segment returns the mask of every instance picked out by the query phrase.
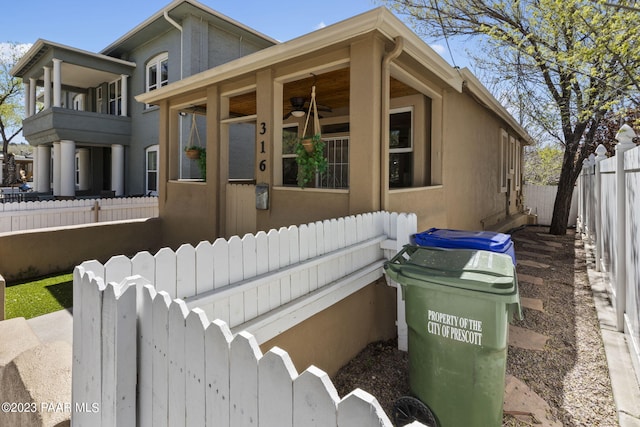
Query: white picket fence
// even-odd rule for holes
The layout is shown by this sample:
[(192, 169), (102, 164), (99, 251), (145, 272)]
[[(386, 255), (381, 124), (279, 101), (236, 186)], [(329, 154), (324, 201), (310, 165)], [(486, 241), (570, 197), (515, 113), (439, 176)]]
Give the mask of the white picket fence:
[(111, 198), (37, 201), (0, 203), (0, 232), (12, 232), (42, 228), (86, 224), (100, 222), (154, 217), (158, 217), (158, 197), (127, 197), (125, 198)]
[(584, 165), (578, 182), (580, 198), (578, 220), (578, 228), (586, 237), (594, 242), (597, 272), (602, 270), (608, 283), (608, 288), (616, 313), (617, 330), (625, 332), (638, 379), (640, 380), (640, 198), (640, 148), (631, 143), (626, 144), (618, 143), (616, 155), (607, 159), (604, 147), (598, 148), (599, 156), (591, 155)]
[[(392, 426), (373, 396), (358, 389), (341, 399), (326, 374), (312, 366), (299, 375), (285, 351), (275, 348), (263, 355), (258, 345), (381, 277), (383, 262), (403, 245), (416, 230), (416, 215), (377, 212), (286, 228), (208, 243), (204, 241), (195, 247), (184, 245), (174, 252), (168, 249), (161, 250), (154, 256), (144, 251), (130, 259), (123, 256), (114, 257), (103, 265), (95, 261), (87, 261), (74, 271), (73, 403), (75, 410), (72, 420), (74, 426), (140, 425), (145, 426)], [(92, 404), (98, 402), (100, 412), (91, 412)], [(228, 324), (238, 331), (234, 336)]]

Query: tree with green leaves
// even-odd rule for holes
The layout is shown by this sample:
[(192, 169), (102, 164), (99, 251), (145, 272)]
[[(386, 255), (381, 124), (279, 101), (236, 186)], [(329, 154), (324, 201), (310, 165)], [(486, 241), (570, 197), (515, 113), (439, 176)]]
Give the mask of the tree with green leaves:
[(554, 234), (565, 234), (567, 226), (573, 188), (581, 170), (583, 160), (595, 150), (595, 136), (604, 117), (624, 99), (636, 101), (640, 88), (634, 73), (640, 65), (640, 44), (639, 13), (625, 9), (609, 6), (602, 1), (562, 0), (382, 0), (396, 11), (408, 16), (418, 32), (430, 38), (455, 37), (475, 37), (477, 42), (490, 52), (490, 60), (478, 65), (490, 68), (495, 75), (519, 88), (519, 93), (530, 99), (528, 113), (563, 146), (564, 151), (550, 232)]
[(10, 70), (24, 53), (24, 46), (13, 43), (0, 43), (0, 135), (2, 138), (2, 152), (5, 159), (7, 158), (9, 144), (22, 130), (22, 119), (24, 114), (23, 91), (22, 79), (11, 76)]

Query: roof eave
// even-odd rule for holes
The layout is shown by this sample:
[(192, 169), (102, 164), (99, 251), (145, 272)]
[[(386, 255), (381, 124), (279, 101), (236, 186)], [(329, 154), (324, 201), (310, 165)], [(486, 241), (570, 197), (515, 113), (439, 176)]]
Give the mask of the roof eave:
[(528, 133), (513, 117), (506, 109), (486, 88), (468, 68), (464, 68), (460, 70), (462, 75), (464, 78), (465, 87), (472, 93), (474, 97), (488, 108), (494, 112), (519, 134), (525, 144), (530, 145), (534, 143), (534, 141)]
[(461, 93), (463, 80), (455, 69), (450, 65), (387, 9), (382, 6), (354, 17), (280, 44), (276, 45), (175, 82), (157, 90), (141, 94), (134, 98), (141, 103), (153, 104), (186, 91), (196, 90), (204, 86), (213, 84), (238, 75), (262, 68), (332, 45), (339, 43), (376, 30), (392, 40), (398, 36), (405, 38), (405, 52), (412, 56), (454, 89)]
[[(164, 12), (168, 13), (180, 5), (186, 3), (222, 20), (226, 21), (237, 27), (271, 43), (275, 44), (279, 43), (278, 41), (216, 11), (198, 2), (191, 0), (174, 0), (166, 6), (126, 33), (101, 51), (104, 54), (108, 54), (116, 49), (137, 33), (153, 22), (159, 19), (164, 19)], [(168, 23), (166, 25), (172, 25)]]

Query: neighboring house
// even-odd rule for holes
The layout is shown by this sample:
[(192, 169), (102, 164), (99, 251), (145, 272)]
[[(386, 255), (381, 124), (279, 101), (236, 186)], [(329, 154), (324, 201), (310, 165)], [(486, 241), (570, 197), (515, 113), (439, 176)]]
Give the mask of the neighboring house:
[[(142, 104), (158, 106), (160, 117), (159, 209), (163, 224), (163, 241), (174, 245), (341, 216), (379, 210), (416, 212), (420, 230), (431, 226), (470, 229), (504, 229), (522, 224), (521, 183), (522, 145), (530, 143), (529, 136), (468, 70), (454, 69), (388, 10), (380, 8), (229, 62), (136, 97)], [(301, 189), (295, 185), (296, 167), (291, 141), (302, 134), (306, 115), (289, 113), (300, 108), (301, 97), (306, 111), (313, 85), (320, 108), (320, 123), (330, 169), (309, 188)], [(193, 180), (184, 170), (181, 116), (199, 116), (207, 129), (197, 128), (206, 145), (206, 180)], [(247, 159), (243, 169), (237, 165), (236, 158)], [(237, 185), (236, 180), (249, 180), (250, 184)]]
[[(105, 191), (117, 195), (158, 194), (158, 144), (159, 112), (157, 107), (134, 102), (133, 96), (158, 89), (168, 84), (270, 46), (277, 42), (193, 0), (175, 0), (99, 53), (93, 53), (39, 39), (11, 71), (12, 75), (22, 78), (25, 86), (25, 111), (23, 135), (35, 149), (34, 186), (38, 192), (52, 192), (54, 196), (69, 197), (100, 194)], [(186, 161), (179, 166), (184, 176), (200, 177), (195, 163)], [(183, 125), (188, 132), (189, 122)]]

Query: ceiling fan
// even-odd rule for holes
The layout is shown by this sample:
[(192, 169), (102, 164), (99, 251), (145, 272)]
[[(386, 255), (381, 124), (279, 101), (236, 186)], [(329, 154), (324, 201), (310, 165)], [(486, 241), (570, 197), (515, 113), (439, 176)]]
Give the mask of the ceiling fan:
[[(309, 102), (306, 98), (302, 97), (290, 97), (290, 105), (291, 103), (290, 111), (282, 118), (285, 120), (292, 116), (298, 118), (303, 117), (307, 114), (309, 107)], [(332, 112), (332, 109), (330, 107), (317, 104), (317, 110), (327, 112)], [(318, 118), (323, 118), (320, 114)], [(313, 114), (313, 112), (310, 113)]]

